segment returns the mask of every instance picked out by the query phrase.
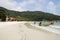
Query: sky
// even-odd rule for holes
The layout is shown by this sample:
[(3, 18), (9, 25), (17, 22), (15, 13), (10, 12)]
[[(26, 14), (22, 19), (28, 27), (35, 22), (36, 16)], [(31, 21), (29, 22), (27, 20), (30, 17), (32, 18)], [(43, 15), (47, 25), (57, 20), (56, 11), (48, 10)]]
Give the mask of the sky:
[(60, 0), (0, 0), (0, 7), (4, 7), (10, 10), (21, 11), (39, 11), (48, 12), (53, 14), (60, 15)]

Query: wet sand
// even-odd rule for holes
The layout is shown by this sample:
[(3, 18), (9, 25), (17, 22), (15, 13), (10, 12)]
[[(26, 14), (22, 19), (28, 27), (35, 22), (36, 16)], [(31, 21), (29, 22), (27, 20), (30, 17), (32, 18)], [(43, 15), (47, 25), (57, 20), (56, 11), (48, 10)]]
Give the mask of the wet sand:
[[(27, 23), (20, 23), (14, 22), (16, 23), (8, 23), (4, 24), (6, 23), (2, 24), (0, 22), (0, 40), (60, 40), (60, 35), (58, 34), (57, 34), (50, 32), (40, 29), (34, 27)], [(7, 24), (8, 24), (8, 25), (7, 26)]]

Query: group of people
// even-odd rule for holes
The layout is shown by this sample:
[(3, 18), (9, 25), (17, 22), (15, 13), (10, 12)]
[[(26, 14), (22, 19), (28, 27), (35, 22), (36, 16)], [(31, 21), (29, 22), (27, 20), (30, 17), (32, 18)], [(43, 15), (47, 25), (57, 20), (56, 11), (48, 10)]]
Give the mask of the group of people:
[[(46, 24), (47, 26), (49, 23), (49, 25), (53, 25), (55, 22), (56, 21), (51, 21), (47, 22), (47, 23), (47, 24), (46, 23), (46, 22), (45, 22), (40, 21), (39, 24), (40, 27), (42, 24)], [(36, 24), (36, 22), (33, 23)]]
[(16, 21), (16, 18), (14, 17), (10, 17), (6, 19), (9, 21)]

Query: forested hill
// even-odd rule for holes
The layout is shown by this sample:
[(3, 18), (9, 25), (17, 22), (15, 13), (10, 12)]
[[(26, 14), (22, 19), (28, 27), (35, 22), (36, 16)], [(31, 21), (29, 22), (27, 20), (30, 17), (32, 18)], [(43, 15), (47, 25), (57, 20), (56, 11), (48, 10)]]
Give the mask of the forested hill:
[(5, 9), (7, 8), (0, 7), (0, 18), (4, 20), (4, 17), (5, 19), (7, 14), (9, 17), (13, 17), (17, 18), (18, 21), (39, 21), (44, 19), (45, 20), (50, 20), (48, 21), (53, 20), (60, 20), (60, 16), (51, 14), (52, 13), (48, 13), (40, 11), (26, 11), (20, 12), (11, 10)]

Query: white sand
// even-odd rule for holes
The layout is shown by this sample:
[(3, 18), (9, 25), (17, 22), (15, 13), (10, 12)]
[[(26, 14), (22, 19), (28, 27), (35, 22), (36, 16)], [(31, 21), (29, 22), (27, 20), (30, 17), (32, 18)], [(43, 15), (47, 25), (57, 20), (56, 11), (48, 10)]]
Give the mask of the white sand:
[[(4, 23), (0, 23), (0, 40), (60, 40), (60, 35), (58, 34), (53, 33), (46, 31), (40, 29), (34, 28), (30, 25), (28, 24), (17, 22), (7, 22), (9, 23), (2, 22)], [(8, 25), (7, 26), (7, 24), (8, 24)]]

